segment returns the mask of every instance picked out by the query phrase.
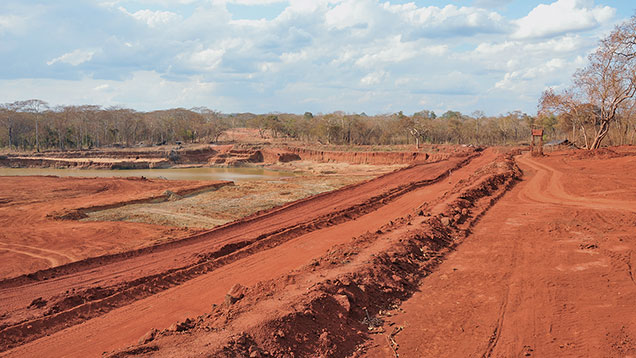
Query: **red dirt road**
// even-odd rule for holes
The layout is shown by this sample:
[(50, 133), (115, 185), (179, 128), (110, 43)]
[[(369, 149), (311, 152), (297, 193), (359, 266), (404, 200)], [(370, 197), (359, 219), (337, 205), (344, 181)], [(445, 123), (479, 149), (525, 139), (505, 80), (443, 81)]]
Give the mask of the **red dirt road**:
[[(365, 183), (290, 204), (254, 217), (204, 233), (193, 238), (130, 254), (116, 255), (103, 260), (81, 262), (69, 269), (63, 267), (52, 272), (55, 278), (39, 282), (31, 282), (26, 279), (0, 283), (0, 309), (12, 315), (4, 321), (27, 321), (7, 327), (0, 334), (13, 339), (28, 338), (34, 328), (54, 327), (43, 332), (49, 335), (6, 352), (1, 356), (96, 356), (104, 352), (130, 345), (151, 328), (168, 326), (178, 320), (205, 312), (215, 303), (220, 303), (231, 286), (237, 282), (247, 285), (279, 276), (309, 262), (336, 244), (345, 242), (353, 236), (377, 229), (391, 220), (405, 215), (429, 200), (442, 198), (458, 181), (467, 179), (473, 172), (491, 161), (497, 154), (489, 151), (460, 169), (456, 169), (468, 160), (464, 157), (455, 157), (443, 162), (418, 165), (386, 175)], [(66, 302), (65, 297), (75, 299), (74, 290), (100, 289), (113, 286), (120, 293), (90, 301), (87, 295), (81, 296), (85, 303), (48, 316), (44, 312), (54, 302)], [(26, 307), (39, 296), (50, 302), (43, 309), (35, 310)], [(242, 244), (226, 254), (223, 248), (230, 244)], [(224, 253), (218, 258), (200, 254)], [(75, 325), (60, 331), (60, 324)], [(442, 180), (451, 171), (450, 181)], [(79, 324), (83, 319), (96, 317)]]
[[(400, 306), (404, 311), (386, 321), (404, 329), (394, 336), (400, 357), (636, 357), (636, 279), (634, 270), (636, 245), (634, 225), (636, 221), (636, 201), (633, 194), (636, 180), (630, 172), (636, 157), (576, 160), (568, 157), (569, 152), (552, 154), (546, 158), (518, 157), (518, 164), (524, 172), (524, 179), (482, 218), (471, 236), (433, 273), (423, 280), (418, 292)], [(384, 336), (379, 335), (366, 355), (370, 357), (394, 357), (393, 353)]]

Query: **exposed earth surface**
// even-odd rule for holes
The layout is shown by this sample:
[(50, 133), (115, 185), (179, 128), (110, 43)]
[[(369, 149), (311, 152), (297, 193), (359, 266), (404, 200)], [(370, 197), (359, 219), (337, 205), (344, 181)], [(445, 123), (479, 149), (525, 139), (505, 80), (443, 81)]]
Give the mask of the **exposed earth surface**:
[(537, 158), (519, 149), (442, 146), (411, 150), (350, 152), (258, 144), (165, 149), (158, 154), (149, 150), (1, 156), (0, 165), (19, 167), (97, 168), (106, 169), (221, 165), (259, 166), (292, 174), (279, 177), (240, 181), (197, 181), (132, 178), (81, 178), (42, 176), (0, 177), (0, 357), (310, 357), (636, 357), (636, 262), (636, 176), (636, 148), (628, 147), (607, 148), (592, 153), (575, 150), (556, 151)]

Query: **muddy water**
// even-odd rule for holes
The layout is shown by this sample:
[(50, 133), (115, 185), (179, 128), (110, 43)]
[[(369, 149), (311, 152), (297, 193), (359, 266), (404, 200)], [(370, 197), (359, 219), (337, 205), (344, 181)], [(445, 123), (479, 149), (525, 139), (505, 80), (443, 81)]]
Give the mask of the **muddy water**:
[(294, 176), (289, 172), (284, 172), (274, 171), (258, 168), (189, 168), (167, 169), (142, 169), (120, 170), (78, 169), (27, 168), (0, 168), (0, 176), (19, 176), (50, 175), (64, 177), (133, 177), (160, 178), (172, 180), (227, 180), (236, 181), (260, 179), (279, 179)]

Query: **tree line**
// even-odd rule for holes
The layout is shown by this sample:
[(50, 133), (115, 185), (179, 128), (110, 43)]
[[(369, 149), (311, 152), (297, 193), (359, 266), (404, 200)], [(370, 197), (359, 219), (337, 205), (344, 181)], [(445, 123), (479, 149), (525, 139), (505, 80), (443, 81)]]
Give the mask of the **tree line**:
[[(34, 151), (47, 150), (77, 150), (104, 147), (121, 147), (144, 146), (181, 143), (216, 143), (225, 131), (232, 128), (255, 128), (263, 138), (275, 138), (334, 145), (419, 145), (424, 143), (441, 144), (504, 145), (528, 143), (531, 128), (544, 128), (546, 140), (567, 138), (578, 143), (580, 116), (575, 120), (567, 113), (556, 114), (552, 113), (533, 116), (517, 111), (495, 116), (487, 116), (478, 111), (468, 115), (455, 111), (448, 111), (438, 116), (434, 111), (424, 110), (408, 115), (402, 112), (370, 116), (365, 114), (337, 112), (315, 115), (309, 112), (302, 114), (277, 113), (261, 114), (244, 113), (226, 114), (203, 107), (187, 109), (181, 108), (160, 111), (142, 112), (120, 107), (102, 107), (93, 105), (49, 107), (43, 100), (33, 99), (0, 105), (0, 146), (12, 150)], [(622, 111), (610, 133), (608, 144), (625, 144), (634, 142), (634, 116), (626, 116)], [(593, 107), (582, 106), (579, 111), (589, 110), (588, 115), (592, 118)]]
[(63, 150), (113, 146), (126, 147), (144, 145), (155, 145), (180, 142), (199, 142), (203, 140), (215, 141), (228, 128), (228, 124), (218, 112), (203, 107), (190, 109), (182, 108), (148, 112), (139, 112), (128, 108), (112, 107), (105, 108), (94, 105), (70, 106), (59, 106), (51, 108), (46, 102), (38, 99), (0, 104), (0, 146), (11, 149), (28, 150), (54, 149)]
[[(480, 112), (467, 115), (454, 111), (449, 111), (439, 116), (427, 109), (407, 116), (403, 112), (370, 116), (338, 112), (314, 115), (308, 111), (302, 115), (283, 113), (257, 114), (248, 113), (226, 114), (203, 107), (187, 109), (181, 108), (160, 111), (142, 112), (120, 107), (103, 107), (92, 105), (51, 107), (43, 100), (33, 99), (0, 105), (0, 147), (16, 150), (77, 150), (102, 147), (124, 147), (184, 143), (216, 143), (224, 131), (233, 128), (245, 127), (257, 129), (261, 136), (337, 145), (390, 145), (432, 143), (442, 143), (488, 145), (512, 144), (527, 141), (530, 128), (538, 124), (536, 118), (520, 112), (512, 112), (504, 115), (489, 117)], [(539, 125), (546, 127), (549, 137), (558, 136), (560, 132), (552, 118), (544, 118)]]
[(445, 143), (483, 145), (504, 145), (528, 142), (531, 128), (543, 128), (547, 139), (568, 139), (582, 148), (597, 149), (603, 144), (613, 145), (634, 144), (636, 133), (636, 15), (616, 28), (589, 57), (589, 64), (575, 73), (572, 86), (560, 92), (549, 89), (544, 92), (539, 101), (537, 117), (516, 111), (497, 116), (487, 116), (478, 111), (468, 115), (451, 110), (439, 115), (427, 109), (408, 115), (401, 112), (369, 116), (364, 113), (354, 114), (341, 112), (313, 114), (307, 111), (304, 115), (281, 113), (257, 114), (248, 113), (226, 114), (203, 107), (142, 112), (122, 107), (104, 107), (92, 105), (51, 107), (44, 101), (37, 99), (0, 104), (0, 146), (11, 150), (78, 149), (113, 146), (130, 147), (184, 142), (201, 143), (214, 143), (229, 128), (247, 127), (257, 129), (262, 137), (274, 137), (326, 144), (347, 145), (389, 145), (429, 143), (438, 144)]

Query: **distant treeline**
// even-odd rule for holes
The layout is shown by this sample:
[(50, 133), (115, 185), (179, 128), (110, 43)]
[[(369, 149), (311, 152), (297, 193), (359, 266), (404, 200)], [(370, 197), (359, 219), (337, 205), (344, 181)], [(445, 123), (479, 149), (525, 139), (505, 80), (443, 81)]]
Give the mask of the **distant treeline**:
[[(531, 128), (538, 127), (545, 128), (546, 140), (568, 137), (572, 125), (568, 116), (557, 117), (549, 115), (538, 118), (517, 112), (491, 117), (479, 112), (467, 115), (452, 110), (438, 116), (434, 112), (425, 110), (409, 115), (398, 113), (371, 116), (338, 112), (326, 114), (314, 114), (307, 112), (302, 115), (281, 113), (259, 114), (244, 113), (238, 114), (225, 114), (202, 107), (189, 109), (181, 108), (148, 112), (140, 112), (130, 109), (117, 107), (83, 106), (65, 106), (50, 108), (45, 101), (29, 100), (0, 105), (0, 147), (22, 150), (42, 150), (55, 149), (62, 150), (117, 146), (123, 147), (182, 143), (213, 143), (218, 141), (222, 133), (228, 129), (245, 127), (257, 129), (262, 137), (286, 138), (315, 143), (345, 145), (391, 145), (425, 143), (443, 144), (504, 145), (528, 142)], [(609, 137), (608, 144), (633, 143), (634, 131), (615, 125), (615, 131)], [(627, 128), (634, 128), (630, 121)]]

